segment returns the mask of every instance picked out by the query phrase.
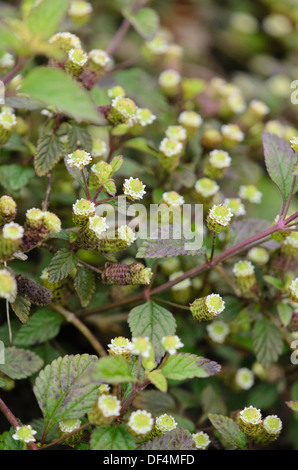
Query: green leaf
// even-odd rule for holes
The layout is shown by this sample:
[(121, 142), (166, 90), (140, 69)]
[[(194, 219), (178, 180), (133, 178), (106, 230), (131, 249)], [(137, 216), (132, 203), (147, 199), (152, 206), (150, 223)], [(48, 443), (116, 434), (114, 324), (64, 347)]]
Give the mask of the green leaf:
[(48, 269), (49, 278), (49, 282), (53, 283), (61, 280), (67, 277), (74, 268), (76, 267), (78, 260), (76, 256), (73, 252), (69, 251), (66, 249), (61, 249), (53, 257)]
[(175, 450), (195, 450), (196, 448), (195, 443), (190, 432), (179, 427), (175, 429), (155, 438), (153, 441), (149, 441), (145, 444), (140, 447), (140, 450), (162, 450), (166, 451)]
[(255, 323), (253, 330), (253, 344), (257, 359), (260, 364), (266, 369), (273, 363), (277, 360), (282, 351), (283, 345), (283, 340), (282, 335), (278, 327), (268, 319), (261, 319)]
[(82, 124), (83, 125), (79, 125), (73, 121), (70, 128), (68, 132), (68, 142), (69, 152), (73, 152), (79, 148), (83, 149), (87, 152), (91, 152), (92, 148), (92, 139), (90, 134), (86, 125)]
[(110, 195), (114, 196), (116, 193), (117, 192), (116, 185), (113, 179), (107, 179), (103, 184), (103, 186), (106, 192)]
[(103, 382), (114, 383), (133, 382), (134, 380), (133, 376), (132, 376), (128, 362), (121, 356), (110, 356), (101, 358), (91, 367), (87, 371), (84, 376), (83, 381), (87, 383), (94, 383), (99, 384)]
[(95, 124), (99, 124), (103, 123), (103, 119), (99, 115), (89, 93), (86, 91), (68, 75), (60, 69), (48, 67), (35, 67), (24, 79), (21, 91), (33, 98), (42, 102), (46, 105), (51, 107), (55, 107), (63, 113), (74, 118), (78, 121), (87, 121)]
[(279, 395), (277, 385), (273, 383), (261, 383), (256, 385), (249, 391), (248, 396), (248, 400), (249, 404), (257, 408), (262, 409), (267, 409), (273, 406), (277, 399)]
[(218, 363), (193, 354), (187, 353), (179, 353), (169, 357), (165, 364), (162, 368), (163, 375), (169, 379), (176, 380), (183, 380), (195, 377), (205, 378), (216, 374), (220, 371), (221, 367)]
[(154, 145), (144, 138), (140, 137), (136, 137), (127, 141), (124, 145), (124, 147), (134, 149), (144, 153), (150, 154), (156, 157), (160, 156), (159, 155), (159, 151), (153, 146)]
[(63, 18), (67, 11), (69, 4), (69, 0), (44, 0), (32, 8), (27, 18), (26, 19), (26, 23), (32, 35), (37, 36), (41, 39), (47, 39), (53, 34), (57, 31), (59, 24)]
[[(292, 173), (297, 163), (297, 155), (291, 147), (289, 143), (280, 137), (267, 131), (262, 136), (265, 158), (265, 162), (268, 173), (273, 182), (276, 184), (284, 200), (287, 200), (290, 194), (293, 177)], [(298, 179), (294, 189), (294, 195), (298, 188)]]
[(200, 423), (204, 422), (210, 413), (222, 414), (226, 412), (226, 406), (219, 393), (217, 393), (211, 385), (207, 385), (202, 392), (201, 397), (201, 401), (203, 412), (200, 418)]
[(6, 450), (10, 451), (17, 450), (23, 450), (24, 448), (24, 443), (20, 441), (13, 439), (13, 434), (15, 434), (15, 429), (11, 426), (10, 430), (5, 432), (0, 435), (0, 450)]
[(176, 322), (172, 314), (167, 310), (156, 303), (151, 301), (136, 307), (129, 313), (128, 321), (130, 328), (133, 337), (144, 336), (149, 338), (155, 350), (156, 356), (162, 356), (164, 353), (164, 349), (161, 344), (161, 339), (166, 336), (175, 334), (176, 328)]
[(278, 303), (277, 305), (277, 309), (280, 320), (282, 322), (283, 326), (288, 326), (292, 317), (293, 312), (291, 307), (290, 306), (290, 305), (283, 303)]
[(215, 428), (221, 435), (225, 441), (234, 447), (236, 447), (242, 450), (246, 450), (246, 437), (244, 433), (240, 430), (238, 424), (230, 418), (222, 415), (216, 414), (209, 414), (208, 417), (210, 421)]
[(30, 312), (31, 304), (30, 300), (24, 298), (19, 295), (17, 295), (15, 302), (11, 304), (11, 306), (14, 312), (19, 319), (23, 324), (27, 323), (29, 316)]
[(118, 171), (121, 167), (123, 163), (123, 157), (121, 155), (117, 155), (119, 156), (115, 156), (111, 161), (110, 164), (114, 172)]
[(130, 434), (127, 428), (120, 426), (102, 426), (104, 427), (94, 429), (91, 435), (91, 440), (90, 442), (92, 450), (107, 450), (111, 451), (116, 450), (134, 450), (135, 446), (135, 437)]
[(94, 274), (90, 269), (86, 268), (82, 268), (80, 267), (77, 271), (74, 281), (74, 286), (77, 293), (80, 299), (82, 307), (86, 307), (89, 303), (95, 291), (95, 278)]
[(29, 377), (35, 373), (41, 368), (43, 364), (43, 360), (33, 352), (27, 350), (19, 349), (14, 347), (5, 348), (5, 364), (0, 364), (0, 371), (9, 377), (13, 379), (17, 380)]
[(59, 314), (50, 310), (46, 309), (42, 309), (37, 312), (31, 316), (27, 324), (22, 326), (19, 330), (13, 342), (18, 346), (24, 346), (37, 345), (55, 337), (59, 333), (60, 327), (63, 321), (63, 317)]
[(131, 24), (142, 37), (148, 40), (152, 39), (156, 33), (159, 27), (159, 18), (156, 12), (150, 8), (142, 8), (136, 13), (131, 13), (128, 9), (124, 9), (122, 13), (128, 19)]
[(61, 419), (69, 419), (80, 418), (88, 412), (95, 402), (98, 396), (98, 386), (91, 383), (82, 384), (80, 379), (86, 370), (97, 360), (96, 356), (86, 354), (78, 355), (68, 355), (60, 357), (44, 368), (39, 374), (36, 380), (33, 390), (45, 420), (45, 428), (48, 430)]
[(34, 164), (35, 170), (38, 176), (43, 176), (47, 174), (59, 161), (63, 156), (64, 148), (63, 144), (56, 135), (53, 135), (52, 133), (43, 135), (38, 139), (35, 156), (34, 157)]
[(32, 110), (39, 109), (43, 107), (43, 104), (26, 96), (20, 95), (14, 95), (16, 96), (11, 96), (6, 98), (5, 100), (5, 104), (10, 107), (17, 109), (28, 110)]
[(298, 401), (293, 401), (293, 400), (291, 401), (287, 401), (285, 402), (289, 408), (291, 408), (294, 412), (298, 412)]
[(168, 387), (167, 381), (161, 370), (158, 369), (151, 372), (147, 372), (146, 375), (146, 376), (155, 387), (159, 390), (163, 392), (166, 392)]
[(282, 290), (283, 288), (283, 282), (279, 279), (269, 275), (265, 275), (263, 278), (266, 282), (272, 285), (278, 289), (278, 290)]
[(27, 185), (30, 180), (32, 180), (34, 173), (33, 169), (29, 167), (24, 167), (18, 164), (12, 164), (10, 165), (4, 165), (0, 166), (0, 181), (3, 187), (11, 192), (16, 191)]

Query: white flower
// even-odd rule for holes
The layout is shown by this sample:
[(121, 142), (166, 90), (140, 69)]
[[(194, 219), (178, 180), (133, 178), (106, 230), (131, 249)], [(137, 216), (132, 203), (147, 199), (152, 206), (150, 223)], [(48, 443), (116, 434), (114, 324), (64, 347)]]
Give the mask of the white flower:
[(209, 211), (208, 217), (217, 223), (223, 226), (228, 226), (230, 223), (231, 219), (233, 215), (231, 210), (227, 207), (223, 205), (213, 205), (213, 206)]
[(112, 339), (110, 344), (108, 344), (109, 352), (113, 355), (123, 355), (130, 354), (132, 349), (132, 343), (127, 338), (123, 337), (120, 336), (113, 339)]
[(155, 424), (155, 428), (159, 431), (163, 433), (169, 432), (170, 431), (176, 429), (177, 425), (178, 425), (174, 418), (172, 416), (165, 413), (156, 418)]
[(238, 126), (233, 124), (226, 124), (228, 125), (223, 125), (221, 128), (222, 135), (238, 142), (242, 142), (243, 141), (245, 136), (244, 134)]
[(125, 179), (123, 187), (124, 195), (129, 196), (134, 200), (139, 200), (143, 198), (144, 194), (146, 194), (145, 188), (146, 186), (137, 178), (130, 177), (129, 179)]
[(208, 312), (214, 314), (220, 314), (225, 308), (225, 303), (221, 296), (218, 294), (214, 294), (212, 293), (206, 297), (206, 301), (205, 301)]
[(71, 167), (75, 167), (81, 170), (91, 162), (92, 160), (90, 153), (86, 152), (83, 150), (76, 150), (76, 151), (70, 154), (66, 157), (66, 163)]
[(10, 111), (2, 111), (0, 114), (0, 126), (5, 129), (8, 130), (12, 130), (16, 124), (16, 118), (14, 114)]
[(242, 389), (245, 390), (249, 390), (254, 384), (254, 376), (253, 372), (249, 369), (245, 367), (238, 369), (235, 376), (235, 381), (238, 386)]
[(151, 350), (152, 346), (150, 342), (148, 337), (134, 337), (136, 338), (132, 338), (131, 352), (135, 355), (141, 355), (148, 358), (150, 355)]
[(244, 204), (242, 203), (240, 198), (226, 198), (224, 201), (224, 205), (226, 205), (232, 212), (234, 216), (241, 216), (246, 214), (246, 210)]
[(184, 111), (179, 115), (178, 120), (178, 122), (182, 125), (188, 127), (188, 126), (198, 128), (200, 127), (203, 121), (201, 116), (197, 113), (193, 111)]
[(8, 270), (4, 269), (0, 269), (0, 298), (4, 298), (10, 302), (14, 302), (17, 294), (17, 285), (16, 281), (14, 277)]
[(249, 406), (240, 411), (240, 418), (244, 423), (257, 425), (261, 423), (262, 421), (262, 416), (260, 410), (251, 406)]
[(95, 214), (95, 210), (96, 208), (95, 204), (91, 201), (81, 198), (83, 199), (77, 200), (75, 204), (73, 204), (73, 211), (75, 215), (88, 216), (88, 218), (91, 214)]
[(212, 151), (211, 151), (209, 155), (209, 161), (213, 168), (222, 169), (229, 167), (231, 164), (231, 158), (228, 153), (228, 152), (222, 150), (218, 150), (216, 149)]
[(207, 331), (210, 338), (216, 343), (222, 344), (225, 340), (226, 336), (229, 334), (230, 330), (229, 326), (223, 321), (219, 320), (215, 320), (217, 321), (212, 322), (206, 326)]
[(94, 216), (89, 217), (89, 221), (88, 228), (95, 233), (96, 237), (99, 238), (109, 227), (106, 223), (106, 219), (105, 217), (97, 216), (96, 215)]
[(187, 138), (187, 134), (186, 130), (183, 126), (179, 125), (174, 125), (170, 126), (166, 129), (165, 134), (167, 138), (176, 140), (184, 142)]
[(203, 177), (196, 181), (195, 186), (195, 191), (203, 197), (208, 198), (213, 196), (218, 192), (220, 188), (218, 184), (214, 181), (206, 177)]
[(137, 121), (142, 127), (144, 127), (153, 123), (156, 119), (156, 115), (155, 115), (147, 108), (138, 108), (137, 111), (136, 115)]
[(236, 263), (235, 264), (233, 268), (233, 273), (235, 276), (236, 277), (245, 277), (253, 275), (255, 269), (253, 265), (250, 261), (246, 260), (241, 260)]
[(241, 185), (239, 189), (239, 197), (245, 200), (248, 200), (249, 202), (258, 204), (261, 202), (262, 198), (262, 193), (259, 191), (257, 189), (254, 185)]
[(134, 231), (128, 226), (126, 225), (122, 225), (124, 226), (120, 226), (117, 231), (118, 237), (120, 239), (126, 242), (128, 246), (132, 244), (136, 239), (136, 235)]
[(181, 76), (176, 70), (172, 69), (169, 69), (164, 71), (160, 74), (158, 81), (159, 83), (162, 87), (173, 87), (179, 85), (181, 81)]
[(263, 426), (265, 430), (266, 430), (268, 434), (275, 435), (279, 434), (282, 428), (282, 422), (280, 418), (276, 415), (268, 415), (263, 421)]
[(24, 442), (24, 443), (35, 442), (35, 440), (34, 435), (38, 432), (33, 429), (31, 425), (25, 425), (21, 426), (17, 426), (15, 429), (16, 432), (12, 435), (13, 440), (18, 440)]
[(177, 353), (177, 349), (179, 349), (183, 347), (184, 345), (181, 341), (179, 337), (176, 335), (172, 335), (168, 336), (164, 336), (161, 340), (161, 343), (165, 350), (167, 352), (171, 355), (173, 355)]
[(67, 419), (59, 421), (58, 426), (60, 430), (63, 433), (69, 433), (75, 430), (81, 426), (81, 420), (79, 419)]
[(3, 233), (3, 238), (11, 240), (18, 240), (22, 238), (24, 233), (24, 228), (18, 224), (14, 222), (11, 222), (4, 225), (3, 228), (2, 235)]
[(262, 117), (268, 114), (270, 111), (269, 107), (262, 101), (254, 99), (249, 104), (249, 109), (250, 109), (256, 114)]
[(88, 54), (88, 58), (95, 64), (100, 66), (101, 67), (106, 70), (107, 69), (112, 65), (112, 60), (110, 56), (103, 50), (99, 49), (92, 49)]
[(92, 5), (88, 2), (87, 2), (80, 0), (75, 0), (71, 2), (69, 10), (69, 14), (72, 16), (79, 16), (79, 17), (90, 14), (93, 10), (93, 9)]
[(97, 405), (104, 417), (116, 417), (120, 415), (121, 407), (121, 402), (115, 396), (111, 395), (103, 394), (98, 398)]
[(163, 193), (162, 197), (162, 201), (163, 201), (170, 206), (182, 206), (185, 202), (183, 196), (179, 195), (178, 193), (174, 191), (169, 191), (171, 192), (167, 192)]
[(265, 248), (261, 247), (254, 247), (250, 249), (247, 254), (248, 259), (259, 265), (264, 265), (269, 261), (270, 257), (269, 253), (268, 252)]
[(4, 53), (0, 59), (0, 66), (4, 68), (9, 68), (13, 67), (13, 66), (15, 62), (13, 55), (7, 52), (5, 53)]
[(162, 140), (160, 144), (159, 149), (163, 154), (164, 156), (169, 157), (180, 155), (183, 150), (183, 144), (179, 141), (174, 139), (170, 139), (166, 137)]
[(86, 53), (81, 49), (71, 49), (68, 54), (68, 57), (70, 61), (74, 64), (78, 65), (82, 67), (87, 63), (88, 57)]
[(137, 434), (142, 435), (149, 433), (152, 429), (154, 422), (154, 421), (151, 414), (145, 410), (138, 410), (132, 413), (131, 414), (128, 423), (128, 427)]
[(205, 450), (209, 445), (211, 441), (207, 433), (205, 433), (202, 431), (199, 432), (191, 435), (196, 445), (196, 448), (200, 450)]

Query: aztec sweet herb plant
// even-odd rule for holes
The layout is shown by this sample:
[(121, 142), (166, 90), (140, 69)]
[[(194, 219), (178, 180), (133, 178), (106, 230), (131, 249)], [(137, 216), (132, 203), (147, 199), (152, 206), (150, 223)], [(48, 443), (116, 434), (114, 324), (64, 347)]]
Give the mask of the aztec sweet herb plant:
[[(240, 88), (218, 76), (204, 79), (184, 73), (183, 50), (161, 26), (158, 14), (145, 1), (125, 2), (119, 28), (107, 47), (92, 39), (93, 5), (84, 1), (52, 0), (23, 0), (17, 8), (11, 6), (1, 12), (0, 65), (4, 101), (0, 111), (1, 179), (0, 216), (0, 297), (2, 302), (0, 336), (0, 410), (12, 427), (0, 434), (0, 450), (40, 450), (63, 445), (82, 450), (160, 450), (247, 449), (279, 446), (279, 435), (287, 431), (288, 421), (297, 432), (297, 425), (289, 409), (298, 412), (297, 334), (298, 279), (296, 271), (298, 250), (297, 213), (293, 199), (298, 189), (297, 174), (298, 137), (296, 129), (269, 118), (271, 109), (260, 99), (246, 100)], [(181, 209), (188, 204), (202, 206), (202, 221), (189, 217), (188, 230), (203, 230), (203, 245), (189, 250), (186, 235), (175, 236), (182, 223)], [(268, 219), (255, 217), (255, 209), (264, 196), (256, 180), (265, 171), (280, 193), (280, 206), (270, 207)], [(33, 413), (19, 410), (16, 418), (8, 398), (18, 392), (18, 410), (22, 405), (23, 378), (32, 386)], [(141, 224), (151, 221), (151, 204), (161, 204), (156, 230), (159, 235), (167, 223), (169, 237), (141, 236)], [(129, 33), (142, 52), (137, 65), (129, 59), (117, 62), (118, 50)], [(108, 218), (115, 213), (126, 216), (124, 223)], [(119, 1), (114, 3), (120, 19)]]

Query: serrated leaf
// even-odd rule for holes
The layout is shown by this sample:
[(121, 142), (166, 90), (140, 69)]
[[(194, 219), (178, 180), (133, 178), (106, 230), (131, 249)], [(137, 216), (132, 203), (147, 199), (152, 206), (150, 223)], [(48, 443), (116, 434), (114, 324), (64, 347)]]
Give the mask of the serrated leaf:
[(0, 177), (1, 185), (5, 187), (9, 191), (17, 191), (26, 185), (27, 185), (30, 180), (32, 180), (34, 173), (33, 169), (28, 167), (24, 167), (18, 164), (12, 164), (10, 165), (4, 165), (0, 166)]
[(115, 156), (111, 161), (110, 164), (114, 172), (118, 171), (121, 167), (123, 163), (123, 157), (121, 155), (117, 155), (119, 156)]
[(200, 248), (193, 250), (186, 249), (186, 245), (190, 243), (190, 240), (186, 239), (182, 234), (183, 230), (179, 231), (179, 236), (176, 232), (173, 226), (169, 224), (169, 231), (163, 232), (163, 228), (161, 227), (158, 228), (156, 233), (153, 233), (151, 237), (144, 241), (139, 248), (136, 257), (139, 258), (152, 258), (156, 259), (158, 258), (173, 257), (181, 255), (186, 255), (191, 256), (204, 254), (206, 248)]
[(109, 195), (113, 196), (115, 195), (117, 191), (115, 183), (113, 179), (107, 179), (103, 184), (103, 186), (105, 190)]
[[(263, 143), (266, 167), (269, 175), (278, 188), (284, 200), (287, 200), (290, 194), (293, 177), (292, 173), (297, 163), (297, 155), (291, 147), (289, 143), (280, 137), (267, 131), (263, 134), (262, 139)], [(298, 180), (295, 185), (294, 194), (298, 189)]]
[(60, 69), (49, 67), (36, 67), (28, 73), (23, 82), (21, 91), (30, 97), (39, 101), (51, 107), (55, 106), (60, 112), (72, 117), (78, 121), (84, 121), (91, 122), (95, 124), (100, 124), (104, 122), (97, 111), (89, 93), (85, 90), (67, 74)]
[(11, 426), (10, 430), (5, 432), (0, 435), (0, 451), (3, 450), (10, 451), (19, 450), (23, 450), (24, 448), (24, 444), (20, 441), (13, 439), (13, 434), (15, 434), (15, 429)]
[(24, 298), (19, 295), (17, 295), (15, 302), (11, 304), (11, 306), (14, 312), (18, 318), (23, 324), (27, 323), (30, 313), (31, 304), (30, 300)]
[(129, 21), (139, 34), (144, 38), (148, 40), (153, 38), (157, 31), (159, 27), (159, 18), (157, 14), (153, 9), (149, 8), (142, 8), (136, 13), (131, 13), (128, 9), (124, 9), (122, 13)]
[(146, 376), (155, 387), (159, 390), (163, 392), (166, 392), (168, 387), (167, 381), (161, 370), (158, 369), (150, 372), (146, 372)]
[(255, 323), (253, 330), (253, 344), (257, 359), (260, 364), (266, 369), (273, 363), (277, 360), (282, 351), (283, 345), (283, 340), (282, 335), (278, 327), (268, 319), (261, 319)]
[(155, 438), (153, 441), (149, 441), (138, 449), (147, 451), (152, 450), (162, 450), (166, 451), (177, 450), (195, 450), (196, 448), (195, 443), (190, 432), (179, 427), (175, 429)]
[(155, 350), (156, 356), (162, 356), (164, 353), (164, 349), (161, 344), (161, 339), (165, 336), (175, 334), (176, 326), (176, 322), (172, 314), (167, 310), (156, 303), (151, 301), (136, 307), (129, 312), (128, 322), (133, 337), (144, 336), (149, 338)]
[(176, 408), (175, 400), (172, 396), (167, 393), (161, 392), (162, 391), (151, 389), (153, 390), (145, 390), (139, 393), (134, 400), (133, 404), (136, 408), (145, 409), (149, 411), (155, 415), (159, 415), (166, 412), (171, 414), (175, 412)]
[(99, 384), (103, 382), (114, 383), (134, 382), (128, 362), (124, 358), (120, 356), (110, 356), (101, 358), (96, 362), (92, 365), (84, 375), (82, 380), (87, 383), (94, 383)]
[(61, 249), (53, 257), (48, 269), (49, 278), (49, 282), (53, 283), (61, 280), (67, 277), (70, 273), (77, 265), (78, 259), (74, 253), (65, 249)]
[(90, 134), (86, 125), (79, 125), (73, 121), (70, 128), (68, 132), (68, 142), (69, 152), (73, 152), (79, 148), (83, 149), (87, 152), (91, 152), (92, 148), (92, 139)]
[(292, 308), (287, 304), (283, 303), (279, 303), (278, 305), (277, 303), (277, 309), (279, 317), (281, 321), (284, 326), (288, 326), (292, 317), (292, 312), (293, 314)]
[(27, 324), (22, 326), (18, 331), (16, 336), (14, 340), (14, 344), (18, 346), (24, 346), (37, 345), (55, 337), (59, 333), (60, 327), (63, 321), (63, 317), (59, 313), (46, 309), (42, 309), (37, 312), (31, 316)]
[(13, 347), (8, 347), (10, 348), (5, 348), (5, 364), (0, 364), (0, 371), (9, 377), (13, 379), (17, 380), (29, 377), (35, 373), (41, 368), (43, 364), (43, 360), (33, 352)]
[(86, 307), (89, 303), (95, 291), (95, 278), (94, 274), (90, 269), (86, 268), (80, 267), (77, 271), (74, 281), (74, 286), (77, 293), (80, 299), (82, 307)]
[(32, 35), (37, 36), (41, 39), (47, 39), (56, 32), (60, 22), (63, 18), (67, 11), (69, 4), (68, 0), (44, 0), (37, 4), (31, 10), (29, 14), (26, 19), (26, 23)]
[(63, 144), (56, 135), (50, 134), (45, 134), (40, 137), (37, 143), (36, 152), (34, 156), (34, 164), (35, 170), (38, 176), (43, 176), (47, 174), (59, 161), (63, 156), (64, 147)]
[(87, 413), (95, 402), (98, 396), (98, 386), (91, 383), (81, 383), (81, 378), (86, 371), (98, 358), (87, 354), (78, 355), (68, 355), (60, 357), (44, 368), (39, 374), (35, 382), (33, 390), (45, 420), (45, 427), (48, 430), (60, 420), (65, 419), (80, 418)]
[(216, 413), (221, 414), (226, 412), (226, 408), (225, 404), (220, 395), (214, 389), (210, 384), (202, 391), (201, 397), (201, 401), (203, 412), (202, 416), (200, 418), (200, 423), (203, 423), (210, 413)]
[(265, 220), (261, 219), (253, 218), (249, 218), (244, 220), (237, 220), (233, 222), (230, 227), (230, 231), (231, 237), (229, 241), (229, 246), (233, 246), (250, 237), (268, 228), (269, 226), (269, 222)]
[(183, 380), (195, 377), (203, 378), (212, 376), (220, 372), (221, 367), (218, 363), (196, 355), (188, 353), (179, 353), (169, 357), (165, 364), (162, 368), (163, 375), (169, 379), (176, 380)]
[(298, 401), (293, 401), (293, 400), (291, 401), (287, 401), (285, 402), (289, 408), (291, 408), (294, 412), (298, 412)]
[(240, 430), (238, 424), (230, 418), (222, 415), (216, 414), (209, 414), (208, 417), (210, 421), (215, 428), (221, 435), (226, 442), (233, 446), (238, 448), (242, 450), (246, 450), (246, 437), (244, 433)]
[(131, 435), (127, 429), (121, 426), (102, 426), (104, 427), (94, 429), (91, 435), (90, 445), (92, 450), (107, 450), (111, 451), (116, 450), (134, 450), (135, 446), (135, 437)]

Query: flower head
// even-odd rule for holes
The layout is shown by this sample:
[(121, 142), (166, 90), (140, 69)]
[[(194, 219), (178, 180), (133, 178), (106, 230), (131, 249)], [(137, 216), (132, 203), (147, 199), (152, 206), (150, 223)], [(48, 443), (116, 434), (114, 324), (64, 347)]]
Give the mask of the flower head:
[(223, 135), (223, 137), (236, 142), (239, 143), (243, 141), (244, 139), (244, 134), (241, 130), (238, 125), (234, 124), (226, 124), (221, 127), (221, 131)]
[(135, 337), (137, 338), (132, 338), (132, 343), (131, 350), (132, 354), (137, 355), (141, 355), (144, 357), (149, 357), (152, 345), (151, 344), (148, 337)]
[(249, 250), (247, 255), (248, 259), (257, 264), (262, 265), (266, 265), (270, 258), (270, 256), (268, 252), (265, 248), (261, 247), (254, 247)]
[(253, 185), (241, 185), (239, 189), (239, 197), (245, 200), (248, 200), (249, 202), (259, 204), (261, 201), (262, 197), (262, 193)]
[(246, 407), (240, 411), (240, 413), (239, 417), (241, 422), (248, 424), (259, 425), (262, 421), (262, 416), (260, 410), (256, 408), (251, 405), (252, 406)]
[(224, 201), (224, 205), (226, 205), (231, 211), (234, 216), (241, 216), (246, 214), (246, 210), (245, 207), (240, 198), (226, 198)]
[(117, 233), (118, 239), (119, 239), (125, 242), (127, 246), (130, 246), (136, 239), (136, 235), (134, 231), (128, 226), (127, 225), (123, 225), (118, 228)]
[(75, 35), (69, 32), (60, 32), (55, 34), (51, 37), (49, 41), (50, 43), (55, 45), (65, 52), (67, 53), (72, 49), (82, 48), (81, 47), (81, 42), (79, 38)]
[(178, 120), (179, 124), (180, 124), (187, 129), (189, 128), (193, 128), (198, 129), (201, 125), (203, 121), (201, 116), (197, 113), (194, 111), (184, 111), (179, 115)]
[(229, 226), (233, 215), (231, 210), (226, 206), (222, 204), (218, 204), (220, 205), (214, 205), (209, 211), (207, 218), (207, 225), (209, 229), (217, 233), (227, 229)]
[(15, 430), (16, 431), (12, 436), (13, 439), (16, 440), (26, 443), (33, 442), (37, 439), (35, 439), (34, 435), (38, 432), (33, 429), (31, 425), (25, 425), (21, 426), (17, 426)]
[(5, 195), (3, 195), (0, 199), (0, 225), (11, 221), (15, 218), (17, 211), (17, 207), (16, 203), (12, 197)]
[(169, 206), (178, 206), (176, 207), (182, 206), (185, 202), (183, 196), (179, 195), (176, 191), (169, 191), (171, 192), (167, 192), (163, 193), (162, 197), (162, 201), (166, 203)]
[(17, 123), (16, 118), (13, 112), (7, 110), (3, 110), (0, 114), (0, 127), (1, 127), (6, 130), (10, 131), (15, 127), (16, 123)]
[(280, 418), (276, 415), (268, 415), (263, 421), (263, 426), (266, 432), (271, 435), (279, 435), (279, 434), (282, 429), (282, 422)]
[(219, 320), (217, 320), (207, 325), (206, 329), (209, 336), (212, 340), (216, 343), (222, 344), (225, 340), (230, 331), (230, 329), (226, 322)]
[(209, 158), (209, 162), (212, 167), (219, 169), (223, 169), (229, 167), (231, 163), (231, 158), (228, 153), (228, 152), (221, 150), (215, 150), (217, 149), (210, 151)]
[(223, 311), (225, 307), (225, 303), (222, 298), (219, 294), (211, 294), (206, 297), (206, 304), (208, 311), (208, 312), (213, 314), (218, 315)]
[(207, 433), (201, 431), (194, 434), (192, 434), (192, 438), (194, 441), (197, 449), (200, 450), (206, 450), (209, 445), (211, 441)]
[(94, 158), (102, 158), (106, 156), (108, 150), (106, 142), (101, 139), (94, 139), (92, 143), (92, 147), (91, 156)]
[(79, 419), (65, 419), (58, 422), (59, 431), (63, 434), (69, 433), (75, 430), (81, 426), (81, 420)]
[(292, 281), (290, 285), (289, 290), (290, 297), (293, 302), (298, 302), (298, 277)]
[(101, 70), (105, 70), (109, 69), (112, 64), (112, 60), (110, 56), (103, 50), (99, 49), (92, 49), (88, 54), (88, 59), (90, 62)]
[(217, 183), (213, 180), (209, 178), (205, 177), (203, 177), (196, 181), (195, 186), (195, 191), (202, 197), (206, 199), (212, 197), (218, 192), (220, 188)]
[(35, 208), (31, 208), (26, 211), (26, 223), (28, 226), (32, 226), (32, 227), (40, 225), (42, 222), (44, 217), (44, 213), (41, 209)]
[(119, 85), (116, 85), (116, 86), (109, 88), (107, 92), (108, 96), (113, 99), (117, 97), (125, 97), (126, 95), (126, 93), (123, 87)]
[(165, 413), (156, 418), (155, 423), (155, 428), (160, 432), (163, 434), (172, 430), (176, 429), (177, 425), (177, 423), (173, 417), (172, 416)]
[(13, 275), (6, 269), (0, 269), (0, 298), (4, 298), (10, 302), (14, 302), (15, 299), (17, 294), (17, 284), (15, 279)]
[(9, 222), (3, 226), (3, 237), (4, 239), (13, 240), (21, 240), (23, 236), (24, 232), (24, 228), (18, 224), (14, 222)]
[(253, 265), (250, 261), (246, 260), (241, 260), (236, 263), (235, 264), (233, 268), (233, 273), (236, 278), (241, 277), (245, 277), (253, 275), (255, 269)]
[(87, 63), (88, 57), (86, 53), (80, 48), (74, 48), (70, 50), (68, 54), (68, 59), (71, 63), (79, 66), (82, 67)]
[(254, 384), (254, 376), (253, 372), (249, 369), (245, 367), (238, 369), (235, 376), (235, 381), (236, 383), (241, 389), (246, 390), (250, 389)]
[(91, 162), (92, 160), (91, 154), (82, 150), (79, 149), (74, 152), (68, 155), (66, 159), (66, 163), (71, 167), (73, 167), (77, 168), (81, 170)]
[(270, 109), (263, 101), (254, 99), (249, 104), (248, 110), (252, 112), (256, 117), (261, 118), (262, 118), (268, 114), (269, 114), (270, 110)]
[(50, 233), (51, 234), (55, 234), (60, 232), (61, 228), (61, 221), (57, 215), (51, 212), (47, 211), (44, 214), (44, 219), (43, 217), (44, 224), (46, 228)]
[(144, 194), (146, 194), (145, 188), (146, 186), (137, 178), (130, 177), (129, 179), (125, 179), (123, 187), (124, 194), (133, 200), (139, 200), (143, 198)]
[(172, 69), (167, 69), (169, 70), (164, 70), (160, 75), (158, 79), (159, 84), (166, 95), (171, 96), (173, 96), (177, 94), (181, 81), (181, 75), (176, 70)]
[(109, 118), (112, 123), (117, 124), (125, 124), (131, 126), (136, 122), (137, 118), (137, 111), (138, 109), (134, 101), (129, 98), (118, 96), (112, 100), (109, 114)]
[(74, 214), (78, 215), (87, 216), (89, 217), (95, 214), (95, 204), (91, 201), (81, 198), (83, 199), (77, 200), (75, 204), (73, 204), (73, 210)]
[(131, 413), (128, 423), (128, 426), (132, 432), (133, 432), (137, 435), (143, 435), (141, 436), (148, 434), (152, 429), (154, 422), (154, 421), (151, 414), (145, 410), (138, 410), (136, 411)]
[(112, 417), (116, 417), (120, 415), (121, 406), (121, 402), (115, 396), (111, 395), (104, 394), (99, 396), (97, 403), (98, 408), (102, 413), (105, 418)]
[(176, 354), (177, 350), (178, 349), (182, 348), (184, 345), (181, 341), (179, 337), (175, 335), (169, 335), (171, 336), (166, 336), (162, 338), (161, 343), (165, 350), (171, 355), (172, 355)]
[(106, 218), (104, 217), (94, 215), (94, 216), (88, 218), (88, 229), (95, 234), (96, 238), (100, 238), (101, 236), (109, 227), (106, 223)]
[(181, 142), (177, 140), (165, 137), (160, 143), (159, 149), (164, 156), (169, 158), (172, 157), (181, 155), (181, 154), (183, 150), (183, 146)]
[(167, 138), (172, 139), (183, 142), (185, 142), (187, 138), (187, 134), (186, 130), (183, 126), (179, 125), (173, 125), (171, 126), (170, 126), (166, 129), (165, 134)]
[(131, 355), (132, 345), (131, 341), (124, 337), (120, 336), (111, 340), (111, 342), (108, 346), (109, 350), (109, 354), (114, 355), (128, 356), (129, 357)]
[(142, 127), (146, 127), (148, 125), (152, 124), (156, 119), (156, 115), (151, 112), (150, 109), (146, 108), (138, 108), (137, 110), (136, 117), (137, 121)]

